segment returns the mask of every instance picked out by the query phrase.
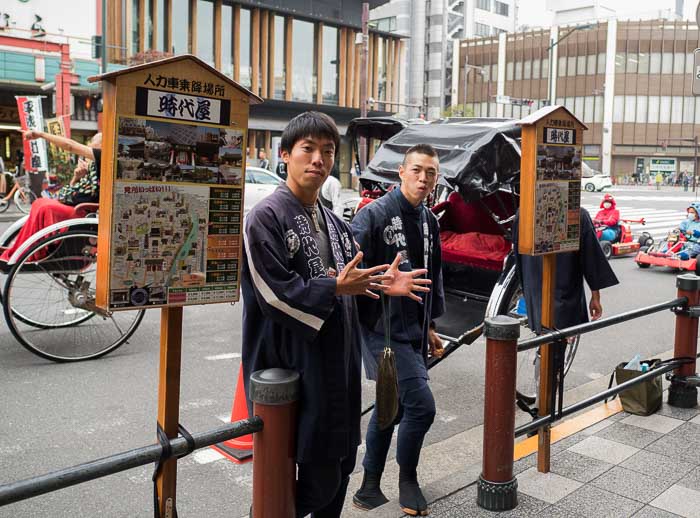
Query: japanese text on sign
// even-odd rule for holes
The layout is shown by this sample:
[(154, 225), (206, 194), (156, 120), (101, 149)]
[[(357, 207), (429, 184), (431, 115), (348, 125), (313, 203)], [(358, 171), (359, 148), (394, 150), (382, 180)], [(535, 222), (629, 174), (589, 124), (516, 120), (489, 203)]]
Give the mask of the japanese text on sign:
[[(42, 131), (44, 123), (43, 118), (41, 100), (41, 96), (16, 97), (20, 119), (21, 128), (24, 130), (31, 130)], [(25, 165), (25, 169), (30, 172), (39, 172), (48, 170), (48, 164), (46, 142), (42, 139), (26, 141), (24, 141)]]
[(137, 88), (136, 113), (140, 115), (202, 123), (228, 125), (229, 113), (229, 101), (189, 95)]
[(158, 74), (154, 77), (150, 72), (142, 84), (152, 86), (158, 88), (164, 88), (183, 92), (200, 93), (206, 95), (211, 95), (221, 97), (225, 97), (225, 86), (221, 84), (216, 84), (199, 80), (193, 80), (185, 78), (180, 78), (172, 76), (168, 77)]
[(575, 130), (571, 129), (564, 129), (545, 127), (544, 130), (544, 142), (554, 144), (575, 144)]

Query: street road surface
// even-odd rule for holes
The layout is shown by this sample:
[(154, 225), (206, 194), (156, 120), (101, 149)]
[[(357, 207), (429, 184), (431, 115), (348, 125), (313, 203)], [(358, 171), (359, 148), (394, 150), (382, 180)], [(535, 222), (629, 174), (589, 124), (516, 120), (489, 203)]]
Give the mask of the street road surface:
[[(56, 364), (40, 359), (17, 345), (4, 324), (0, 323), (0, 484), (40, 474), (155, 442), (159, 335), (159, 310), (148, 310), (144, 322), (128, 344), (100, 360), (74, 364)], [(192, 432), (205, 431), (229, 420), (240, 360), (241, 342), (241, 304), (188, 307), (184, 311), (181, 401), (181, 423)], [(50, 515), (54, 518), (71, 518), (87, 516), (132, 517), (152, 516), (152, 465), (1, 508), (0, 518), (25, 518)], [(251, 465), (236, 466), (211, 450), (201, 450), (178, 462), (178, 510), (181, 517), (237, 518), (247, 514), (252, 488)], [(573, 367), (566, 379), (566, 389), (605, 379), (619, 362), (627, 361), (639, 352), (646, 359), (673, 347), (673, 314), (666, 312), (584, 336)], [(435, 422), (426, 443), (434, 444), (482, 423), (484, 342), (482, 338), (469, 347), (464, 347), (430, 372), (438, 410)], [(675, 297), (675, 272), (659, 269), (640, 270), (628, 255), (610, 261), (622, 284), (601, 294), (606, 316)], [(682, 220), (691, 192), (639, 190), (613, 190), (623, 217), (645, 217), (655, 239)], [(594, 215), (603, 193), (583, 194), (583, 203)], [(373, 400), (373, 385), (365, 382), (363, 398), (365, 406)]]

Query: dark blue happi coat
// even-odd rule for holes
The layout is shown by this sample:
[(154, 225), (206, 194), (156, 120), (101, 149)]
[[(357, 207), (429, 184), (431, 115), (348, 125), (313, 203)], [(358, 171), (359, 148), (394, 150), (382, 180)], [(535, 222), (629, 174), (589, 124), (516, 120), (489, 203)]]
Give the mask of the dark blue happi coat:
[[(388, 297), (388, 306), (390, 313), (391, 345), (395, 355), (399, 380), (420, 377), (427, 378), (427, 357), (428, 349), (427, 334), (430, 321), (443, 314), (445, 307), (441, 268), (441, 254), (438, 221), (429, 209), (422, 204), (414, 208), (397, 188), (359, 211), (352, 222), (353, 233), (363, 253), (363, 261), (366, 267), (392, 263), (398, 253), (403, 254), (399, 268), (403, 271), (424, 268), (428, 268), (428, 278), (432, 280), (431, 292), (423, 296), (421, 304), (406, 297)], [(384, 348), (384, 330), (381, 302), (368, 299), (359, 308), (363, 334), (363, 357), (368, 378), (376, 379), (378, 359)]]
[[(616, 285), (619, 282), (601, 248), (592, 221), (587, 210), (580, 208), (580, 239), (579, 250), (574, 252), (557, 253), (555, 292), (555, 328), (561, 329), (589, 321), (588, 310), (583, 283), (584, 279), (591, 290), (599, 290)], [(538, 334), (542, 332), (541, 316), (542, 312), (542, 293), (543, 261), (542, 256), (519, 255), (518, 250), (518, 218), (514, 223), (514, 238), (513, 243), (516, 260), (516, 268), (523, 288), (529, 327)]]
[[(301, 395), (299, 403), (296, 460), (301, 463), (334, 461), (346, 457), (360, 442), (361, 362), (359, 327), (354, 296), (335, 296), (336, 280), (329, 277), (302, 205), (285, 184), (254, 207), (246, 218), (244, 229), (244, 256), (241, 285), (244, 305), (243, 314), (243, 342), (242, 357), (247, 394), (249, 376), (254, 371), (276, 367), (293, 370), (301, 375)], [(356, 253), (350, 228), (328, 209), (320, 208), (321, 214), (326, 224), (331, 252), (330, 266), (340, 272)]]

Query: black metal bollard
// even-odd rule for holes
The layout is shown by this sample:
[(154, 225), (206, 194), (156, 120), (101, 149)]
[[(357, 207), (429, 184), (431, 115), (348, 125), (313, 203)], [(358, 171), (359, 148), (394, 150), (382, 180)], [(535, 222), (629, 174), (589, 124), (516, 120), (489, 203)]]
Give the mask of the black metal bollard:
[[(690, 382), (689, 377), (697, 378), (696, 373), (696, 361), (683, 365), (674, 371), (668, 393), (668, 404), (675, 407), (690, 408), (696, 406), (698, 401), (697, 384)], [(698, 316), (686, 311), (676, 311), (676, 316), (674, 350), (674, 357), (690, 357), (695, 358), (697, 354), (698, 328)], [(678, 297), (686, 297), (688, 301), (688, 307), (698, 306), (700, 302), (700, 277), (693, 274), (684, 274), (677, 277), (676, 284), (678, 291)]]
[(516, 388), (517, 354), (517, 342), (520, 332), (520, 325), (517, 320), (506, 316), (500, 315), (485, 320), (486, 352), (486, 368), (485, 379), (483, 456), (482, 473), (477, 484), (477, 502), (479, 506), (490, 511), (505, 511), (517, 507), (517, 480), (513, 475), (514, 433)]
[(294, 458), (296, 435), (296, 414), (299, 395), (299, 373), (287, 370), (274, 368), (255, 372), (250, 377), (250, 398), (254, 404), (253, 414), (263, 419), (263, 430), (254, 434), (253, 459), (253, 518), (295, 518), (295, 497), (296, 467)]

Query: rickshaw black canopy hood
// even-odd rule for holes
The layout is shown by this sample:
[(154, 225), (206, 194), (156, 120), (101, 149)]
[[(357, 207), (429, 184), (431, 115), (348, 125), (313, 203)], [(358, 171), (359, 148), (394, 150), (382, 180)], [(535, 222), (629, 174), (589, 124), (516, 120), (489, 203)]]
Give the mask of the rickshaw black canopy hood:
[[(492, 119), (468, 119), (457, 122), (439, 121), (429, 124), (408, 124), (397, 119), (383, 118), (379, 120), (355, 119), (348, 128), (348, 135), (381, 137), (382, 132), (387, 133), (394, 131), (393, 135), (384, 142), (361, 175), (362, 179), (393, 183), (398, 182), (398, 169), (407, 150), (417, 143), (428, 143), (437, 149), (440, 162), (441, 181), (458, 192), (467, 200), (480, 198), (510, 183), (518, 176), (520, 169), (520, 140), (521, 130), (516, 120)], [(373, 129), (368, 128), (374, 122)]]

